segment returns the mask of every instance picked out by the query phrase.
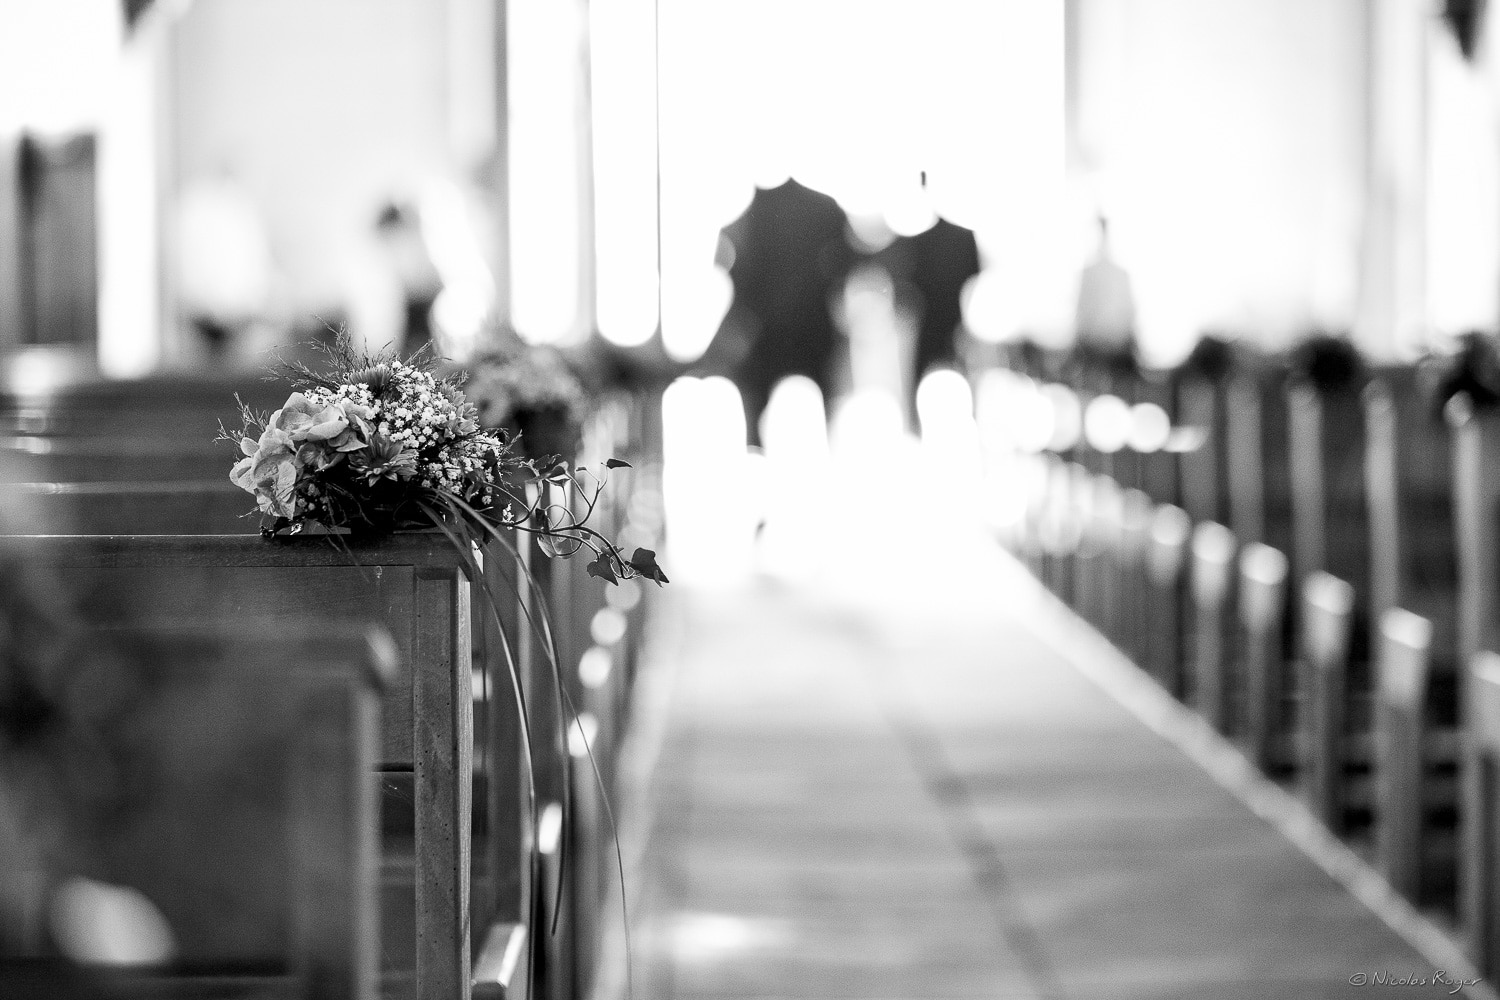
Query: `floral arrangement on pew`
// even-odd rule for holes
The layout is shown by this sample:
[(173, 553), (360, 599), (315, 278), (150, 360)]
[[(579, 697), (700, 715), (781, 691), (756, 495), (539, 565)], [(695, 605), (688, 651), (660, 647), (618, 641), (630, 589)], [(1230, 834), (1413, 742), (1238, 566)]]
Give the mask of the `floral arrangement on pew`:
[(1323, 395), (1359, 392), (1369, 380), (1368, 366), (1359, 350), (1348, 337), (1316, 330), (1287, 351), (1287, 362), (1292, 380), (1307, 385)]
[(488, 430), (509, 432), (512, 442), (527, 459), (539, 460), (553, 454), (577, 454), (589, 409), (586, 391), (560, 352), (553, 348), (525, 344), (513, 335), (467, 362), (468, 379), (464, 387), (467, 398), (476, 406), (479, 425)]
[[(668, 582), (651, 550), (637, 548), (629, 557), (586, 522), (611, 470), (629, 465), (611, 458), (598, 474), (572, 469), (557, 455), (527, 457), (516, 450), (513, 435), (481, 428), (479, 408), (463, 392), (464, 372), (435, 375), (435, 361), (422, 352), (402, 362), (389, 349), (371, 356), (355, 348), (345, 333), (326, 351), (332, 364), (322, 373), (301, 362), (284, 363), (281, 371), (295, 388), (282, 407), (267, 416), (241, 404), (242, 428), (237, 432), (221, 429), (221, 438), (237, 444), (243, 455), (230, 472), (232, 482), (254, 495), (266, 535), (299, 534), (314, 526), (337, 533), (376, 535), (402, 528), (435, 528), (444, 532), (467, 554), (471, 543), (497, 540), (508, 546), (506, 529), (537, 536), (547, 554), (564, 557), (587, 551), (593, 555), (587, 572), (610, 583), (639, 576), (661, 583)], [(546, 501), (545, 485), (571, 482), (586, 496), (582, 516)]]
[(1450, 347), (1431, 351), (1418, 361), (1418, 383), (1433, 419), (1442, 423), (1447, 405), (1453, 397), (1463, 393), (1476, 408), (1490, 408), (1500, 405), (1500, 346), (1494, 333), (1475, 330), (1460, 335)]
[[(242, 456), (231, 469), (230, 480), (254, 496), (266, 538), (311, 534), (377, 536), (401, 529), (436, 529), (452, 544), (509, 649), (500, 599), (473, 550), (492, 542), (515, 562), (520, 580), (508, 586), (529, 590), (540, 615), (522, 606), (527, 626), (537, 634), (562, 706), (569, 700), (540, 589), (509, 532), (535, 536), (546, 555), (564, 558), (588, 552), (587, 574), (613, 584), (633, 577), (668, 583), (652, 549), (637, 548), (628, 556), (588, 522), (611, 471), (629, 464), (609, 458), (597, 473), (572, 468), (558, 455), (525, 454), (518, 448), (519, 431), (482, 427), (480, 408), (463, 391), (468, 372), (452, 368), (437, 372), (438, 362), (423, 350), (402, 361), (390, 349), (371, 355), (357, 349), (344, 331), (333, 344), (318, 348), (330, 359), (325, 372), (301, 362), (283, 362), (276, 371), (294, 389), (280, 409), (263, 415), (240, 403), (242, 426), (237, 432), (221, 427), (220, 439), (237, 444)], [(521, 735), (530, 762), (533, 752), (520, 678), (510, 661), (510, 682), (521, 710)], [(549, 502), (549, 487), (571, 484), (582, 498), (581, 511)], [(505, 386), (525, 379), (519, 367), (505, 376)], [(582, 393), (567, 402), (582, 410)]]
[(1237, 343), (1235, 339), (1224, 334), (1206, 331), (1195, 343), (1188, 355), (1177, 365), (1176, 371), (1179, 376), (1199, 379), (1215, 383), (1221, 382), (1230, 376), (1237, 362)]

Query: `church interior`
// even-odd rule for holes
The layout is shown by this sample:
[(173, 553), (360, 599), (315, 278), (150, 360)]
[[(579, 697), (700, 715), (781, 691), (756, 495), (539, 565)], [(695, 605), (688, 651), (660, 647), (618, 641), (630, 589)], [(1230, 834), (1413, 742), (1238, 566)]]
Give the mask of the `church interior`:
[(1466, 0), (0, 0), (0, 1000), (605, 1000), (1354, 998), (1390, 991), (1494, 999), (1500, 979), (1500, 10)]

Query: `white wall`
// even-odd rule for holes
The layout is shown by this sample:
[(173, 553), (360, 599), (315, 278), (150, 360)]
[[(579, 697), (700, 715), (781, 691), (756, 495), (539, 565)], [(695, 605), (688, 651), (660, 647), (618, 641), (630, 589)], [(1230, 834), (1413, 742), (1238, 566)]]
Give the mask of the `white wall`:
[(1075, 114), (1078, 189), (1099, 200), (1110, 217), (1118, 256), (1132, 272), (1139, 295), (1142, 347), (1164, 361), (1182, 353), (1206, 326), (1228, 326), (1279, 343), (1315, 323), (1346, 328), (1353, 320), (1364, 175), (1364, 97), (1365, 4), (1359, 0), (1078, 0), (1073, 8), (1079, 60)]
[(329, 309), (343, 299), (350, 272), (367, 253), (374, 214), (385, 197), (415, 194), (424, 181), (451, 170), (447, 4), (439, 0), (198, 0), (176, 26), (175, 189), (197, 174), (229, 167), (264, 209), (273, 252), (284, 275), (290, 309)]

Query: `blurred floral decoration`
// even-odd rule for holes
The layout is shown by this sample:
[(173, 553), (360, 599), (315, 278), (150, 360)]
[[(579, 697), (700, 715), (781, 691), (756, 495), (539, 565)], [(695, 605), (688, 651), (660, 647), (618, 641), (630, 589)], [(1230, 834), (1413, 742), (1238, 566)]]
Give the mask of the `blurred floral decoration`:
[(1490, 408), (1500, 406), (1500, 345), (1495, 334), (1474, 330), (1462, 334), (1450, 348), (1431, 351), (1417, 363), (1418, 383), (1434, 419), (1442, 420), (1449, 401), (1462, 393), (1477, 408)]
[(1368, 379), (1367, 365), (1359, 350), (1348, 337), (1317, 330), (1292, 347), (1288, 353), (1288, 363), (1291, 378), (1325, 395), (1361, 390)]
[(1234, 369), (1237, 359), (1236, 342), (1230, 337), (1215, 333), (1205, 333), (1195, 344), (1190, 352), (1176, 368), (1179, 375), (1215, 382), (1225, 379)]
[[(231, 480), (255, 498), (264, 537), (309, 534), (380, 536), (399, 529), (435, 529), (452, 545), (485, 613), (491, 616), (506, 648), (516, 648), (502, 596), (517, 598), (529, 590), (522, 626), (535, 634), (550, 669), (559, 705), (574, 711), (563, 676), (545, 599), (518, 540), (531, 534), (548, 557), (592, 556), (586, 572), (610, 584), (637, 577), (668, 583), (651, 549), (637, 548), (628, 556), (589, 522), (611, 470), (629, 465), (611, 457), (596, 472), (574, 467), (559, 455), (575, 455), (585, 396), (563, 367), (533, 352), (482, 359), (476, 366), (478, 395), (472, 401), (463, 389), (469, 372), (451, 368), (441, 372), (425, 348), (402, 361), (390, 348), (370, 356), (340, 332), (321, 370), (301, 361), (283, 362), (275, 374), (288, 379), (293, 390), (281, 408), (266, 415), (241, 404), (242, 427), (219, 434), (242, 453), (230, 472)], [(500, 574), (512, 594), (497, 594), (477, 557), (479, 547), (513, 561), (517, 579)], [(523, 718), (521, 729), (528, 762), (534, 759), (529, 727)], [(519, 705), (526, 701), (514, 668), (509, 679)], [(561, 487), (569, 487), (577, 502), (556, 502)], [(515, 447), (529, 437), (533, 444), (531, 458)]]
[[(310, 528), (374, 536), (401, 528), (433, 528), (447, 533), (464, 558), (470, 558), (474, 543), (496, 542), (516, 553), (507, 531), (535, 535), (547, 555), (568, 557), (585, 551), (593, 555), (588, 572), (611, 583), (637, 576), (667, 582), (650, 550), (638, 549), (629, 557), (587, 523), (611, 470), (628, 465), (611, 458), (596, 473), (574, 468), (556, 452), (532, 459), (515, 450), (509, 433), (482, 428), (479, 408), (462, 390), (467, 374), (459, 369), (439, 375), (425, 349), (402, 362), (389, 350), (370, 355), (356, 348), (343, 333), (326, 353), (331, 363), (322, 372), (300, 361), (284, 363), (278, 373), (289, 380), (294, 390), (280, 410), (262, 415), (241, 404), (242, 427), (235, 431), (221, 428), (220, 439), (235, 444), (243, 455), (230, 472), (231, 481), (255, 497), (264, 535), (299, 534)], [(582, 499), (578, 509), (549, 501), (548, 485), (573, 485)], [(541, 398), (554, 407), (559, 397), (551, 391)], [(475, 564), (470, 575), (478, 584), (484, 578)]]
[(552, 456), (572, 458), (581, 448), (582, 431), (589, 414), (589, 397), (569, 362), (556, 348), (526, 344), (511, 333), (492, 338), (491, 344), (466, 363), (465, 394), (475, 407), (480, 428), (500, 434), (526, 458), (537, 462)]

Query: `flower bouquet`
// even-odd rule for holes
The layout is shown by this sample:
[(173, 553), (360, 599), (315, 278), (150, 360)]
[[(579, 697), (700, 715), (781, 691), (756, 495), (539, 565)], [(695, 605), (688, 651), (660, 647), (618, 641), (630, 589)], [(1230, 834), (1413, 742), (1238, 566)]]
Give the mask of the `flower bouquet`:
[[(610, 469), (629, 466), (611, 458), (597, 474), (573, 469), (557, 457), (527, 457), (513, 448), (514, 434), (481, 428), (478, 408), (465, 396), (463, 371), (436, 376), (434, 361), (423, 352), (401, 362), (390, 349), (368, 356), (342, 333), (326, 351), (331, 362), (324, 373), (300, 362), (283, 363), (280, 371), (294, 387), (284, 406), (267, 416), (241, 404), (242, 429), (221, 431), (221, 438), (237, 444), (243, 455), (230, 472), (231, 481), (254, 496), (268, 537), (317, 529), (330, 533), (379, 534), (403, 528), (433, 528), (444, 532), (467, 554), (472, 544), (496, 540), (509, 547), (505, 530), (536, 535), (547, 554), (566, 557), (585, 551), (593, 555), (587, 573), (611, 583), (638, 576), (667, 583), (652, 551), (638, 548), (629, 557), (587, 523)], [(547, 502), (545, 485), (572, 483), (585, 499), (581, 514)]]
[(559, 351), (545, 346), (526, 345), (515, 338), (515, 342), (482, 353), (467, 364), (469, 378), (465, 386), (467, 396), (475, 405), (480, 426), (486, 430), (511, 432), (513, 443), (526, 458), (538, 460), (550, 455), (572, 456), (578, 452), (588, 407), (585, 391)]
[[(240, 404), (242, 428), (221, 430), (220, 437), (242, 452), (229, 477), (254, 497), (267, 539), (305, 534), (376, 536), (402, 529), (436, 530), (453, 545), (469, 579), (484, 600), (475, 606), (492, 617), (503, 642), (528, 762), (533, 750), (524, 694), (499, 598), (475, 553), (477, 545), (514, 560), (517, 579), (498, 574), (518, 599), (527, 588), (533, 600), (521, 604), (526, 626), (536, 633), (558, 694), (558, 709), (569, 702), (541, 591), (511, 533), (535, 536), (547, 556), (592, 555), (586, 572), (611, 584), (637, 577), (668, 583), (651, 550), (638, 547), (629, 557), (588, 522), (611, 470), (629, 465), (611, 458), (596, 473), (575, 469), (556, 457), (528, 457), (518, 451), (514, 433), (481, 427), (479, 408), (464, 394), (465, 371), (435, 372), (436, 363), (424, 350), (402, 361), (390, 350), (371, 355), (356, 349), (345, 333), (323, 349), (330, 362), (322, 372), (300, 362), (282, 362), (275, 374), (290, 381), (292, 390), (283, 407), (267, 415)], [(550, 488), (572, 485), (582, 502), (577, 507), (549, 502)], [(536, 816), (535, 783), (531, 781), (531, 810)]]

